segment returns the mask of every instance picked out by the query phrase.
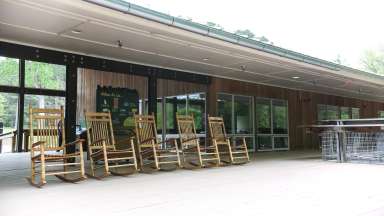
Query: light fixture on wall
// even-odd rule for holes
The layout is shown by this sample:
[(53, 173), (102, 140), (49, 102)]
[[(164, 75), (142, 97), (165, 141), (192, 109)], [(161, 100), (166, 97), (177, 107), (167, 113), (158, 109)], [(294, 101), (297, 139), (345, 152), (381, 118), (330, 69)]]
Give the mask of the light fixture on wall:
[(295, 79), (300, 79), (300, 77), (298, 76), (293, 76), (290, 78)]
[(121, 40), (118, 40), (117, 43), (118, 47), (121, 48), (123, 47), (123, 44)]
[(203, 58), (203, 61), (208, 61), (210, 59), (208, 58)]

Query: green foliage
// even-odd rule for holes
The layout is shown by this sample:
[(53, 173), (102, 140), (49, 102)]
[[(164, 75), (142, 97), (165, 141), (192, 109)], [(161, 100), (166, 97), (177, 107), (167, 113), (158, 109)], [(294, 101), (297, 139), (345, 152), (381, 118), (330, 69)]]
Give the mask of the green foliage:
[(220, 30), (224, 30), (224, 28), (220, 25), (216, 23), (212, 22), (211, 23), (210, 21), (206, 23), (207, 26), (213, 28), (219, 29)]
[(236, 29), (235, 34), (245, 37), (246, 37), (250, 39), (251, 39), (255, 38), (255, 34), (251, 31), (248, 29), (244, 29), (246, 30), (237, 30)]
[[(33, 88), (63, 90), (65, 89), (65, 84), (66, 72), (65, 66), (30, 61), (26, 61), (25, 68), (25, 87)], [(4, 127), (15, 128), (16, 126), (17, 115), (18, 109), (18, 98), (17, 94), (5, 93), (0, 93), (0, 121), (4, 122)], [(0, 85), (15, 86), (19, 86), (19, 60), (16, 59), (0, 57)], [(64, 104), (65, 102), (64, 98), (35, 95), (26, 95), (25, 98), (24, 118), (26, 123), (28, 120), (28, 115), (27, 117), (29, 103), (35, 107), (56, 107)]]
[(369, 50), (365, 52), (362, 58), (362, 63), (364, 67), (364, 69), (370, 72), (377, 73), (375, 74), (380, 74), (384, 75), (384, 51), (377, 51)]
[(26, 87), (39, 88), (50, 89), (65, 90), (65, 66), (59, 65), (50, 64), (38, 62), (26, 61), (25, 68), (25, 83)]
[(0, 85), (17, 86), (18, 86), (19, 82), (19, 62), (17, 59), (0, 57), (0, 77), (1, 77), (0, 81)]

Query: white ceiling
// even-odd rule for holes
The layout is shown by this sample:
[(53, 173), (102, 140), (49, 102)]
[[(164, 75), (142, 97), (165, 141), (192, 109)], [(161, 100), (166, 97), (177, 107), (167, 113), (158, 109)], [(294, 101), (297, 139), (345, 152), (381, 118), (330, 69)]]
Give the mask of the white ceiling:
[[(384, 79), (345, 71), (336, 71), (276, 56), (252, 49), (162, 24), (142, 18), (109, 9), (78, 0), (68, 0), (64, 1), (56, 0), (0, 0), (0, 40), (33, 45), (123, 61), (174, 69), (208, 75), (289, 88), (333, 94), (342, 96), (366, 99), (378, 101), (384, 101)], [(71, 30), (80, 30), (81, 34), (75, 34)], [(119, 39), (123, 46), (119, 48), (117, 43)], [(301, 77), (293, 80), (294, 76)]]

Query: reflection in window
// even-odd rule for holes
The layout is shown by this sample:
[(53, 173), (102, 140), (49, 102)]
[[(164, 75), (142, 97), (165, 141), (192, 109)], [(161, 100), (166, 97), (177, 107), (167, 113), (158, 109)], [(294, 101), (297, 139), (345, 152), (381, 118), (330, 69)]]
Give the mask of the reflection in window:
[(351, 108), (352, 119), (359, 119), (360, 117), (360, 109), (358, 108)]
[(328, 105), (327, 108), (327, 116), (328, 120), (340, 119), (339, 110), (338, 106), (336, 106)]
[(29, 94), (25, 95), (24, 114), (24, 128), (27, 129), (29, 128), (28, 124), (29, 120), (29, 116), (28, 115), (29, 111), (29, 107), (30, 105), (34, 108), (48, 108), (59, 109), (61, 105), (62, 106), (65, 107), (65, 97), (54, 96), (34, 95), (27, 95)]
[(1, 93), (0, 91), (0, 134), (4, 134), (11, 133), (12, 134), (1, 136), (2, 142), (2, 148), (0, 148), (0, 153), (10, 152), (14, 151), (14, 146), (12, 145), (12, 141), (13, 133), (10, 132), (12, 132), (17, 130), (17, 125), (18, 103), (18, 95), (14, 93)]
[(3, 133), (8, 133), (8, 132), (16, 130), (17, 126), (17, 121), (18, 101), (18, 95), (14, 93), (0, 93), (0, 122), (3, 126)]
[(0, 77), (1, 77), (0, 81), (0, 85), (9, 86), (18, 86), (19, 84), (19, 61), (18, 59), (3, 57), (0, 56)]
[(243, 96), (235, 96), (234, 99), (234, 108), (235, 128), (236, 134), (248, 134), (252, 133), (251, 119), (252, 107), (252, 102), (251, 97)]
[(224, 122), (225, 124), (227, 134), (228, 133), (232, 133), (232, 95), (224, 94), (218, 94), (217, 104), (218, 106), (218, 116), (223, 117)]
[(257, 99), (256, 102), (256, 119), (257, 129), (257, 133), (262, 134), (271, 134), (271, 107), (270, 100), (264, 99)]
[(317, 110), (318, 120), (327, 120), (328, 116), (327, 118), (327, 105), (319, 104), (317, 106)]
[[(193, 115), (195, 120), (196, 131), (199, 133), (203, 133), (205, 130), (205, 94), (201, 93), (196, 94), (182, 95), (167, 97), (165, 99), (165, 105), (166, 127), (167, 133), (177, 133), (176, 114), (181, 115)], [(158, 113), (161, 113), (161, 109), (159, 109), (161, 105), (160, 101), (158, 103)]]
[(268, 150), (272, 150), (272, 137), (270, 136), (257, 136), (257, 145), (259, 150), (263, 151)]
[(288, 137), (274, 137), (274, 148), (277, 149), (284, 149), (288, 148)]
[(288, 110), (286, 101), (284, 101), (274, 100), (273, 102), (272, 100), (273, 112), (273, 133), (276, 134), (287, 134), (288, 132)]
[(343, 119), (349, 119), (351, 118), (351, 114), (350, 109), (349, 107), (340, 107), (340, 118)]
[(31, 88), (44, 89), (61, 90), (65, 90), (66, 78), (66, 67), (63, 65), (50, 64), (46, 63), (31, 61), (25, 61), (25, 86)]
[(205, 94), (190, 94), (192, 95), (188, 95), (188, 113), (189, 115), (193, 115), (195, 123), (195, 125), (197, 133), (201, 133), (204, 131), (205, 125)]

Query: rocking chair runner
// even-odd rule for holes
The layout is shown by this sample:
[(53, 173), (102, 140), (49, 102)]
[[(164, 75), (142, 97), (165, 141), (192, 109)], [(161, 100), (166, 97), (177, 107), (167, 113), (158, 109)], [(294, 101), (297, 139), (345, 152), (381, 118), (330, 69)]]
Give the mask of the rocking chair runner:
[(135, 115), (135, 125), (139, 156), (140, 160), (141, 170), (146, 165), (145, 160), (150, 162), (146, 164), (153, 163), (155, 164), (155, 169), (157, 170), (161, 169), (161, 165), (168, 164), (175, 164), (179, 167), (181, 167), (181, 164), (179, 152), (176, 139), (172, 141), (170, 140), (163, 142), (159, 142), (157, 138), (157, 132), (154, 114), (151, 115)]
[(195, 155), (198, 159), (198, 167), (202, 167), (206, 166), (206, 163), (213, 162), (218, 166), (220, 163), (220, 158), (217, 146), (214, 142), (212, 146), (200, 146), (200, 141), (197, 135), (193, 116), (181, 115), (176, 116), (178, 127), (179, 137), (182, 149), (183, 159), (184, 163), (188, 162), (194, 165), (193, 160), (187, 161), (187, 157)]
[[(88, 150), (91, 163), (91, 173), (90, 177), (93, 177), (99, 179), (108, 176), (109, 174), (118, 175), (127, 175), (131, 173), (127, 172), (122, 173), (116, 171), (118, 168), (125, 167), (134, 167), (134, 171), (138, 170), (137, 169), (137, 163), (134, 146), (133, 139), (125, 140), (119, 142), (126, 142), (126, 149), (116, 149), (115, 141), (113, 131), (111, 117), (110, 113), (104, 113), (84, 112), (87, 131)], [(104, 175), (100, 177), (96, 177), (95, 171), (100, 168), (104, 168)], [(116, 169), (114, 172), (113, 169)]]
[[(223, 149), (227, 149), (228, 151), (230, 162), (232, 164), (242, 164), (248, 162), (249, 162), (249, 156), (248, 152), (245, 138), (241, 138), (241, 144), (237, 146), (235, 142), (233, 146), (232, 147), (230, 138), (227, 136), (223, 119), (222, 117), (208, 117), (208, 120), (211, 137), (213, 143), (218, 146), (220, 150)], [(225, 152), (219, 152), (222, 154)]]
[[(63, 106), (59, 109), (41, 109), (29, 107), (29, 119), (30, 117), (29, 126), (30, 134), (29, 138), (31, 158), (31, 177), (26, 179), (34, 186), (40, 187), (46, 184), (46, 176), (53, 175), (62, 180), (68, 182), (77, 182), (86, 179), (84, 168), (83, 152), (82, 147), (82, 140), (77, 140), (71, 143), (66, 143), (65, 140), (64, 113)], [(67, 153), (66, 148), (71, 145), (77, 145), (79, 150), (73, 153)], [(80, 177), (73, 179), (67, 178), (67, 174), (80, 173)], [(49, 170), (48, 167), (62, 167), (62, 170)], [(36, 175), (40, 175), (40, 182), (36, 184)], [(79, 162), (75, 162), (77, 157), (79, 157)], [(40, 170), (38, 173), (37, 169), (40, 165)], [(61, 140), (62, 145), (58, 146)], [(69, 160), (73, 160), (73, 162), (69, 162)]]

